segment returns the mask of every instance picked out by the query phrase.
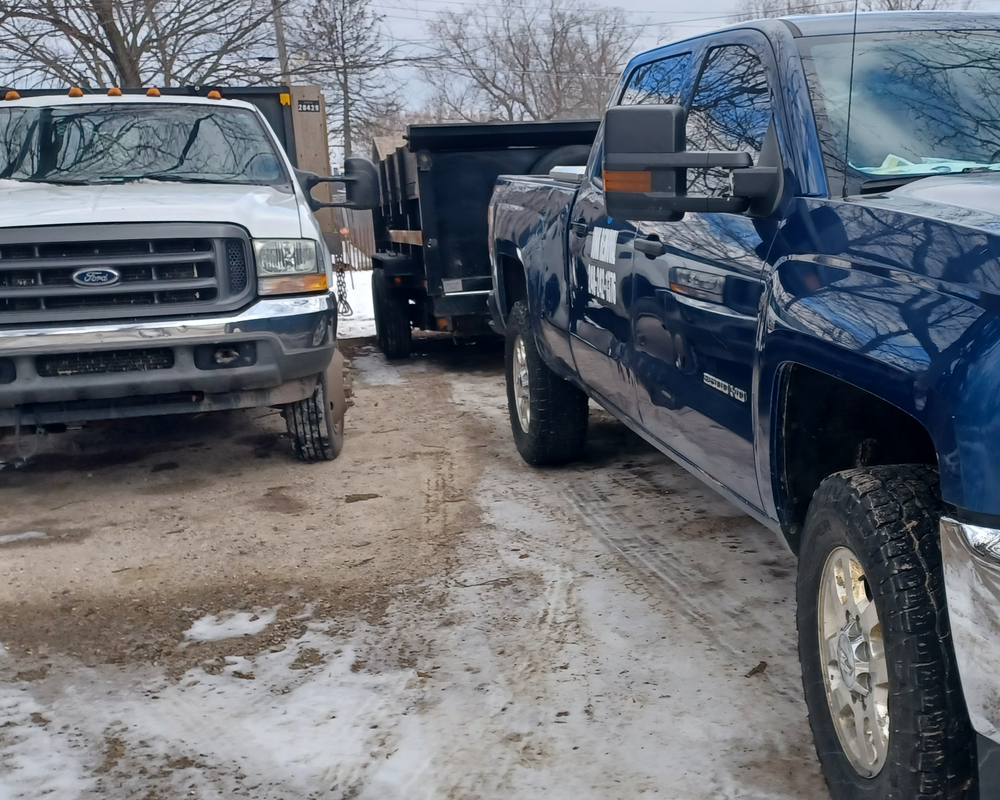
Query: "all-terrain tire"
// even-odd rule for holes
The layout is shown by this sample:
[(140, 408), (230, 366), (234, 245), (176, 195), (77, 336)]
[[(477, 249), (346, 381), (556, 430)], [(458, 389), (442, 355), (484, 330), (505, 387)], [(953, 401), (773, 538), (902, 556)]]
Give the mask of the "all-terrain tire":
[[(976, 796), (975, 746), (956, 666), (945, 596), (938, 528), (942, 511), (937, 470), (925, 465), (898, 465), (851, 470), (824, 479), (811, 501), (804, 528), (797, 583), (799, 648), (806, 702), (819, 760), (834, 800), (969, 800)], [(888, 741), (881, 770), (872, 777), (863, 777), (847, 755), (834, 723), (825, 676), (843, 674), (820, 655), (821, 579), (829, 558), (839, 547), (853, 551), (864, 574), (863, 587), (877, 614), (887, 677)]]
[(410, 308), (406, 292), (391, 285), (382, 269), (374, 269), (372, 279), (372, 285), (374, 312), (378, 346), (388, 360), (408, 358), (411, 352), (412, 332), (410, 318)]
[(334, 424), (332, 416), (332, 406), (327, 397), (325, 372), (318, 380), (316, 389), (310, 397), (284, 407), (282, 411), (295, 454), (299, 460), (309, 463), (334, 460), (341, 452), (344, 440), (344, 419)]
[[(587, 396), (579, 389), (550, 370), (539, 354), (530, 327), (527, 308), (523, 302), (516, 302), (512, 310), (506, 328), (506, 347), (505, 368), (510, 422), (516, 446), (523, 459), (530, 465), (549, 465), (565, 463), (581, 457), (585, 445), (589, 410)], [(529, 420), (525, 430), (520, 419), (515, 389), (515, 351), (519, 344), (523, 345), (523, 360), (521, 380), (527, 381)]]

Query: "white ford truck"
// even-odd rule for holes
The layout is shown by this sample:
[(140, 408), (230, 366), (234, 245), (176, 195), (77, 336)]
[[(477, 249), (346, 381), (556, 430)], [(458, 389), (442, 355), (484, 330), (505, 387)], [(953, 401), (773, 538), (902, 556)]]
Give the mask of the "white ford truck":
[[(295, 170), (260, 111), (251, 104), (218, 97), (126, 95), (112, 96), (19, 97), (12, 91), (0, 105), (0, 432), (56, 429), (70, 422), (265, 406), (282, 407), (296, 455), (305, 462), (334, 459), (342, 447), (344, 404), (330, 255), (312, 210), (326, 206), (308, 193), (317, 183), (333, 180)], [(366, 161), (350, 159), (343, 176), (349, 206), (370, 204), (378, 182)]]

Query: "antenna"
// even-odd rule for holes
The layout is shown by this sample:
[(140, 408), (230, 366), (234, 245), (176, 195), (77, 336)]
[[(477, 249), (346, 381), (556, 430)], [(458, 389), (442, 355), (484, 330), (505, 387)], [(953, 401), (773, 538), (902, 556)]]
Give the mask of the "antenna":
[(845, 200), (848, 195), (848, 187), (847, 174), (849, 167), (850, 136), (851, 130), (853, 91), (853, 83), (856, 58), (857, 31), (859, 7), (859, 0), (855, 0), (854, 11), (850, 71), (845, 146), (844, 170), (845, 168), (842, 196)]

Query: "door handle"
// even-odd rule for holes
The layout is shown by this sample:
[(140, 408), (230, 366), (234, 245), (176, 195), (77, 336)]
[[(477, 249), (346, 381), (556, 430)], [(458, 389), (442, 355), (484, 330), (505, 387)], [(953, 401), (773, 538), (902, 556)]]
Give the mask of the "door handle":
[(588, 227), (587, 222), (582, 219), (570, 223), (569, 227), (572, 233), (576, 236), (581, 238), (587, 236)]
[(653, 257), (657, 257), (663, 255), (666, 251), (666, 245), (661, 242), (658, 238), (650, 238), (636, 239), (634, 241), (634, 248), (639, 251)]

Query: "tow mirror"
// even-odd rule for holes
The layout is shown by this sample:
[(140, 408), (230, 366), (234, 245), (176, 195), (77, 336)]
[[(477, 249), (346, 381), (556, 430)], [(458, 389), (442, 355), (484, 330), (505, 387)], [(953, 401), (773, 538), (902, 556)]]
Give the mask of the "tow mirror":
[[(606, 206), (609, 216), (644, 221), (679, 221), (686, 212), (729, 213), (749, 213), (753, 216), (767, 216), (772, 213), (781, 191), (782, 177), (780, 166), (754, 166), (750, 152), (686, 151), (686, 113), (683, 107), (674, 105), (614, 106), (607, 111), (605, 119), (603, 175)], [(687, 169), (731, 169), (731, 193), (724, 196), (688, 196), (687, 191)], [(772, 123), (764, 148), (773, 143), (774, 157), (780, 162)]]
[[(345, 160), (344, 174), (333, 176), (322, 176), (309, 172), (295, 170), (296, 176), (306, 195), (309, 206), (314, 211), (330, 207), (342, 207), (366, 210), (376, 208), (379, 203), (379, 183), (377, 169), (371, 161), (362, 157), (350, 157)], [(320, 183), (344, 183), (347, 199), (343, 202), (325, 202), (312, 197), (311, 190)]]

